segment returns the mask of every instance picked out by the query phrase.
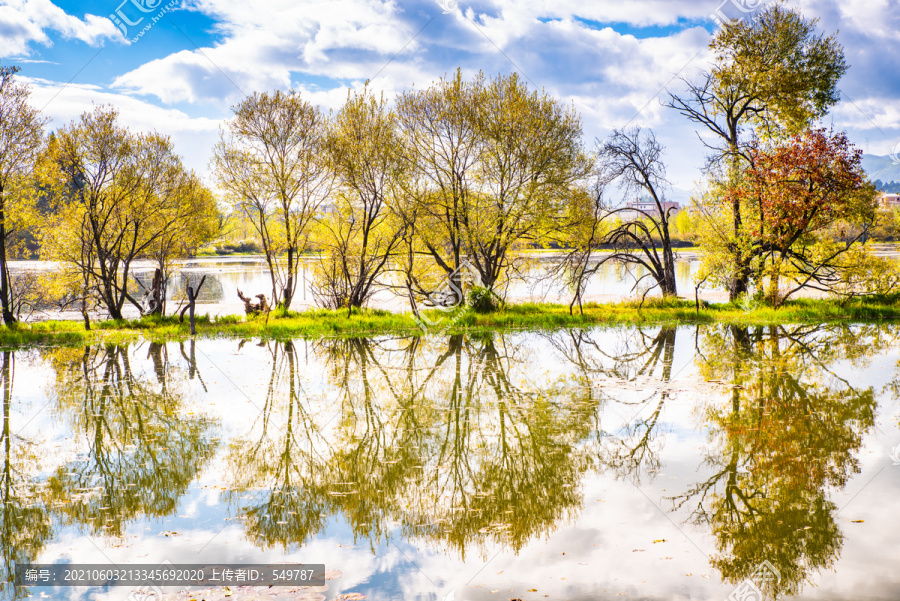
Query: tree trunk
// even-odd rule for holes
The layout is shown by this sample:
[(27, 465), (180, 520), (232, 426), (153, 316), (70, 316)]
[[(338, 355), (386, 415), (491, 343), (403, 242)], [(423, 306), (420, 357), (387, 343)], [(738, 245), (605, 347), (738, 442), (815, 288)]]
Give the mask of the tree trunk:
[(90, 320), (87, 309), (87, 305), (86, 290), (82, 296), (81, 303), (81, 311), (86, 331), (90, 331)]
[(780, 275), (783, 259), (774, 253), (771, 258), (772, 267), (770, 272), (766, 295), (766, 300), (772, 307), (776, 308), (780, 307), (779, 294)]
[(672, 250), (669, 232), (669, 226), (668, 215), (661, 221), (663, 252), (663, 262), (664, 276), (661, 285), (661, 291), (663, 296), (677, 296), (677, 284), (675, 274), (675, 269), (674, 254)]
[(290, 247), (287, 250), (287, 277), (286, 284), (283, 291), (283, 304), (285, 311), (289, 309), (293, 296), (295, 266), (294, 257), (294, 249)]
[[(735, 245), (734, 250), (734, 274), (729, 285), (729, 301), (734, 302), (747, 293), (749, 289), (750, 269), (748, 260), (741, 255), (740, 242), (743, 232), (741, 208), (739, 199), (736, 195), (732, 201), (732, 208)], [(737, 172), (737, 159), (733, 157), (731, 167), (732, 171), (730, 176), (733, 180)], [(737, 149), (736, 141), (731, 141), (732, 151), (736, 153)], [(736, 140), (736, 136), (731, 139)]]
[(2, 315), (4, 323), (9, 325), (17, 321), (12, 311), (12, 298), (7, 255), (6, 241), (5, 214), (4, 210), (0, 207), (0, 305), (2, 305)]
[(192, 287), (188, 285), (187, 290), (189, 301), (189, 315), (190, 329), (191, 335), (195, 335), (195, 305), (196, 297)]
[(195, 303), (207, 275), (204, 275), (201, 279), (195, 292), (192, 286), (188, 285), (186, 291), (188, 300), (188, 304), (181, 312), (180, 317), (180, 321), (183, 322), (184, 314), (185, 310), (189, 311), (189, 318), (191, 335), (195, 335)]
[(149, 312), (151, 315), (155, 314), (162, 315), (162, 298), (163, 278), (161, 269), (156, 268), (150, 290), (152, 306)]
[(749, 282), (750, 270), (748, 265), (739, 257), (735, 257), (735, 274), (728, 286), (729, 292), (729, 302), (736, 302), (749, 291)]
[(122, 315), (121, 308), (117, 302), (115, 288), (112, 279), (115, 277), (114, 270), (107, 270), (106, 280), (103, 283), (103, 299), (111, 318), (117, 320), (122, 320)]

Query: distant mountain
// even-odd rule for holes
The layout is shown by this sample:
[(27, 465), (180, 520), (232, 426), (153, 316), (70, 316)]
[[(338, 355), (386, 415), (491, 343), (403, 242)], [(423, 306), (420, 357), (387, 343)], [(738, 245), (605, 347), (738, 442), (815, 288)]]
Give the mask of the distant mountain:
[(891, 156), (883, 156), (864, 154), (862, 158), (862, 167), (872, 181), (879, 180), (885, 183), (892, 182), (900, 182), (900, 162), (898, 162)]

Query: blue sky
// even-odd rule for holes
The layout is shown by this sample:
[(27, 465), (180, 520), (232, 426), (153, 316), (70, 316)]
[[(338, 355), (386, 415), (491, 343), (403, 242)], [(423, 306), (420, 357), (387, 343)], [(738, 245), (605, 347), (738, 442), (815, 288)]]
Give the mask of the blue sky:
[[(659, 103), (667, 87), (677, 86), (676, 73), (688, 77), (709, 66), (708, 41), (716, 27), (715, 10), (728, 17), (751, 14), (764, 0), (591, 0), (332, 0), (295, 2), (288, 0), (90, 0), (84, 1), (0, 0), (0, 61), (22, 66), (21, 78), (33, 85), (32, 103), (50, 116), (52, 128), (62, 125), (97, 103), (117, 105), (123, 121), (135, 129), (154, 129), (171, 136), (187, 164), (207, 176), (210, 151), (233, 104), (252, 91), (294, 87), (328, 110), (337, 108), (350, 90), (369, 80), (389, 96), (414, 86), (422, 87), (459, 67), (467, 74), (521, 72), (532, 84), (575, 106), (583, 118), (586, 144), (629, 123), (653, 128), (665, 146), (673, 197), (682, 200), (698, 181), (704, 153), (691, 124)], [(843, 99), (823, 123), (847, 130), (854, 142), (872, 154), (887, 155), (900, 150), (900, 6), (893, 0), (801, 0), (787, 3), (820, 20), (821, 31), (838, 33), (851, 68), (841, 83)], [(111, 15), (123, 24), (124, 31), (114, 25)]]

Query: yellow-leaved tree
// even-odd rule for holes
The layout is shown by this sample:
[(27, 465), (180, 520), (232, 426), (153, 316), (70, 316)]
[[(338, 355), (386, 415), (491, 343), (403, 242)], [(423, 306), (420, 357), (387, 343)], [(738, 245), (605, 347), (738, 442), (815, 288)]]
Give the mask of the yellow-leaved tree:
[(310, 224), (332, 192), (333, 176), (325, 161), (325, 138), (328, 120), (317, 107), (301, 98), (299, 92), (292, 91), (257, 92), (234, 107), (234, 118), (227, 123), (215, 148), (212, 164), (221, 187), (227, 192), (236, 208), (251, 221), (261, 241), (272, 283), (272, 305), (282, 304), (285, 309), (289, 308), (296, 290), (299, 255), (305, 248), (310, 232)]
[(749, 292), (754, 274), (754, 260), (759, 256), (752, 249), (756, 242), (752, 223), (757, 207), (729, 192), (743, 186), (745, 169), (752, 164), (751, 147), (753, 142), (783, 139), (807, 130), (839, 100), (837, 83), (847, 68), (842, 47), (835, 35), (826, 36), (817, 32), (817, 20), (804, 18), (800, 11), (773, 2), (751, 20), (727, 22), (709, 42), (714, 59), (711, 68), (694, 80), (683, 80), (685, 91), (672, 94), (666, 103), (710, 135), (702, 140), (711, 152), (705, 171), (710, 184), (698, 204), (703, 254), (709, 258), (708, 271), (724, 279), (732, 302)]
[(42, 231), (42, 257), (62, 263), (80, 277), (82, 308), (87, 326), (87, 300), (98, 301), (113, 319), (121, 319), (126, 300), (143, 314), (147, 307), (136, 298), (137, 290), (128, 284), (134, 262), (142, 258), (172, 256), (162, 252), (173, 232), (192, 232), (185, 239), (185, 244), (198, 245), (214, 235), (218, 216), (211, 194), (200, 185), (195, 175), (185, 169), (169, 138), (156, 133), (133, 133), (118, 123), (118, 113), (114, 108), (99, 106), (60, 130), (48, 151), (47, 177), (56, 191)]
[[(547, 232), (558, 229), (565, 220), (573, 189), (591, 172), (594, 163), (581, 144), (581, 122), (576, 112), (543, 92), (532, 91), (516, 73), (489, 79), (480, 73), (467, 82), (458, 70), (454, 77), (441, 80), (427, 88), (406, 93), (400, 97), (397, 108), (404, 155), (409, 168), (399, 212), (406, 234), (402, 264), (412, 297), (429, 297), (435, 304), (445, 301), (455, 305), (469, 275), (493, 291), (501, 286), (524, 247), (543, 243)], [(442, 280), (455, 292), (437, 300), (432, 293)]]
[(43, 127), (46, 122), (37, 109), (30, 106), (28, 102), (30, 91), (27, 86), (14, 81), (18, 68), (0, 66), (0, 305), (3, 321), (7, 324), (17, 321), (13, 288), (10, 277), (8, 261), (11, 241), (16, 234), (33, 225), (35, 213), (33, 188), (31, 175), (43, 141)]
[(316, 243), (324, 254), (314, 273), (314, 292), (319, 303), (329, 308), (345, 308), (362, 307), (381, 285), (380, 280), (397, 251), (404, 232), (396, 210), (403, 180), (407, 177), (408, 166), (401, 154), (396, 115), (383, 97), (377, 97), (367, 88), (351, 94), (331, 124), (326, 144), (329, 165), (336, 178), (336, 193), (333, 198), (333, 206), (318, 221)]

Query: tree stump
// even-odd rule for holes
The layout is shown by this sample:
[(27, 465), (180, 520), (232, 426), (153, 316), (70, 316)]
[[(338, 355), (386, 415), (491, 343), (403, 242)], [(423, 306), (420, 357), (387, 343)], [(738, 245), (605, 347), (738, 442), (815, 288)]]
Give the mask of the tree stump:
[(251, 298), (245, 296), (238, 288), (237, 293), (240, 299), (244, 302), (245, 314), (250, 315), (255, 315), (264, 312), (269, 313), (270, 307), (264, 294), (255, 295), (259, 302), (253, 303)]
[(180, 322), (183, 322), (184, 312), (189, 310), (190, 333), (195, 336), (195, 303), (207, 275), (204, 275), (201, 279), (195, 292), (192, 286), (188, 285), (186, 290), (188, 301), (188, 305), (182, 309), (180, 316)]

